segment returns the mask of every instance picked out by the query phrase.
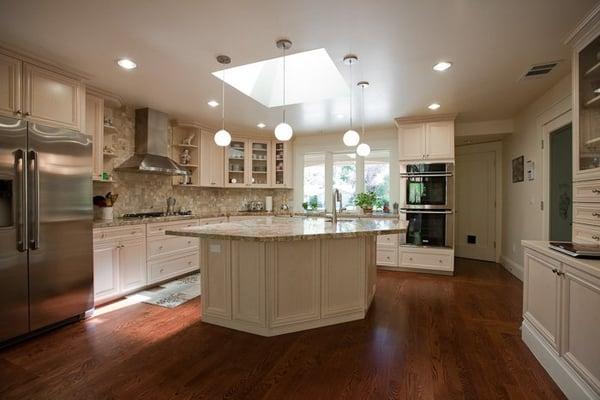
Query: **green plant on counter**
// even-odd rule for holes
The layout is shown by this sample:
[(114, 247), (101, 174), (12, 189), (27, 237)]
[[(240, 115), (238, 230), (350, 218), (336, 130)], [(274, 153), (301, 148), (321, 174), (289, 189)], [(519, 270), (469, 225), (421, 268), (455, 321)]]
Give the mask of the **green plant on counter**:
[(375, 192), (365, 192), (357, 194), (354, 200), (354, 204), (358, 206), (366, 213), (371, 213), (374, 206), (378, 206), (381, 204), (381, 200), (377, 196)]
[(306, 211), (308, 210), (309, 204), (308, 202), (303, 202), (302, 205), (303, 209)]
[(314, 195), (310, 197), (309, 201), (309, 205), (312, 211), (317, 210), (317, 209), (319, 205), (318, 197), (315, 195)]

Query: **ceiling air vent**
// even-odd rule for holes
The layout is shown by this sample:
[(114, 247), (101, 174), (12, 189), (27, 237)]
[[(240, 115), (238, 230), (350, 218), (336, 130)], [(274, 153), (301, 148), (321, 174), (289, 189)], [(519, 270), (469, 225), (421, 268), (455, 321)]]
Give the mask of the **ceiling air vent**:
[(549, 62), (532, 65), (524, 74), (520, 79), (528, 79), (539, 78), (544, 76), (550, 73), (561, 61), (553, 61)]

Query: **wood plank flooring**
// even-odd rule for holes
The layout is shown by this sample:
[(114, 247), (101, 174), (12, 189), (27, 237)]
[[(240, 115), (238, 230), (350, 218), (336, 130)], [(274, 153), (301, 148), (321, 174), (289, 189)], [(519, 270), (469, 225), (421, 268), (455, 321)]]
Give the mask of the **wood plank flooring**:
[(173, 310), (145, 304), (138, 304), (78, 323), (0, 351), (0, 399), (7, 399), (393, 399), (563, 399), (562, 394), (520, 339), (522, 284), (497, 264), (457, 259), (455, 277), (380, 271), (375, 301), (365, 320), (271, 338), (265, 338), (201, 323), (200, 300), (191, 301)]

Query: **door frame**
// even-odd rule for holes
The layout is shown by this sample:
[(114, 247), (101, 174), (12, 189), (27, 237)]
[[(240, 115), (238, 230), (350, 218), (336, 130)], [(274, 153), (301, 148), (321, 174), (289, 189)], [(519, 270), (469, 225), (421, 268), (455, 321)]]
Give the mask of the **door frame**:
[[(502, 156), (502, 150), (503, 144), (501, 140), (483, 143), (460, 145), (455, 147), (455, 158), (459, 155), (473, 154), (493, 152), (495, 153), (495, 224), (495, 241), (496, 245), (495, 250), (495, 262), (500, 263), (502, 244), (502, 192), (502, 165), (503, 161)], [(460, 209), (456, 219), (460, 218)], [(458, 225), (458, 221), (456, 221), (454, 225)]]
[[(542, 167), (540, 173), (540, 178), (542, 182), (543, 207), (541, 204), (542, 212), (542, 238), (549, 241), (550, 229), (550, 211), (549, 207), (550, 201), (549, 195), (550, 185), (550, 134), (555, 131), (563, 128), (572, 123), (572, 110), (571, 97), (569, 96), (554, 105), (552, 108), (538, 117), (538, 121), (541, 131), (542, 155)], [(576, 133), (572, 130), (572, 136)]]

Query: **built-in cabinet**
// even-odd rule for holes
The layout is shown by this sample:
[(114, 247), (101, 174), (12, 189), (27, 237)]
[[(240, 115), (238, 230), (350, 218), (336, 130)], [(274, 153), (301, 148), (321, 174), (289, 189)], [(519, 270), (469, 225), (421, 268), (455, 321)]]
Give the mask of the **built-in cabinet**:
[(271, 148), (272, 157), (271, 166), (271, 183), (273, 187), (292, 188), (292, 157), (291, 142), (272, 141)]
[(223, 166), (224, 152), (223, 148), (217, 145), (214, 141), (213, 137), (214, 135), (210, 132), (202, 130), (201, 132), (200, 149), (200, 186), (211, 187), (222, 187), (224, 182), (224, 171)]
[(600, 394), (600, 347), (597, 343), (600, 334), (600, 260), (577, 260), (547, 248), (547, 242), (524, 241), (525, 250), (524, 263), (523, 324), (524, 328), (523, 339), (569, 397), (574, 398), (597, 398)]
[(225, 186), (230, 187), (271, 187), (271, 140), (239, 138), (232, 138), (231, 144), (225, 148), (225, 169), (226, 177)]
[(454, 116), (443, 116), (416, 118), (399, 118), (395, 119), (398, 130), (398, 153), (400, 161), (417, 161), (442, 160), (454, 160)]
[(84, 129), (85, 87), (80, 78), (72, 76), (67, 73), (58, 72), (52, 67), (47, 68), (21, 59), (16, 55), (0, 52), (0, 114), (24, 119), (45, 125), (72, 129), (80, 131)]

